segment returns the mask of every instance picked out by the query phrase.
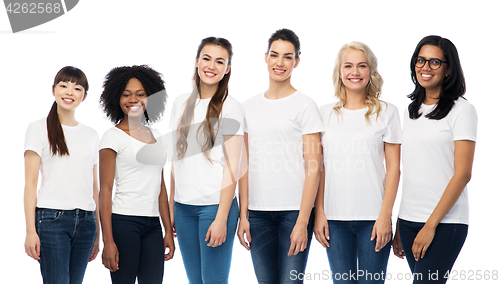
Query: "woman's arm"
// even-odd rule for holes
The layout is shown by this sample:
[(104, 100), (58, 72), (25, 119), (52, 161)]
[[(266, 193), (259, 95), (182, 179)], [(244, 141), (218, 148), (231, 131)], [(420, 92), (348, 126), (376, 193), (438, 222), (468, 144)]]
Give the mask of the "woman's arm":
[(99, 190), (98, 177), (97, 172), (98, 174), (98, 167), (96, 163), (93, 168), (93, 198), (96, 205), (95, 215), (96, 225), (96, 233), (94, 242), (93, 246), (89, 260), (89, 262), (94, 260), (97, 256), (99, 251), (100, 237), (100, 232), (99, 211)]
[(296, 255), (301, 251), (304, 251), (307, 247), (308, 237), (307, 226), (309, 222), (309, 217), (315, 201), (320, 179), (319, 175), (321, 163), (320, 144), (320, 133), (309, 134), (303, 135), (305, 168), (305, 178), (299, 215), (290, 237), (291, 241), (291, 245), (287, 256)]
[(454, 166), (455, 172), (448, 184), (440, 200), (429, 218), (415, 239), (413, 244), (412, 251), (414, 256), (417, 261), (423, 258), (434, 237), (436, 227), (444, 218), (455, 204), (459, 198), (468, 182), (470, 181), (471, 177), (473, 161), (475, 149), (475, 142), (470, 140), (459, 140), (454, 142), (455, 143)]
[(242, 135), (224, 135), (224, 149), (226, 162), (224, 168), (222, 182), (222, 186), (217, 214), (215, 219), (209, 228), (207, 232), (205, 241), (209, 241), (208, 246), (215, 247), (219, 246), (226, 240), (227, 228), (227, 219), (235, 193), (236, 185), (239, 179), (238, 175), (239, 171), (240, 158), (242, 154), (243, 143), (244, 139)]
[[(250, 251), (249, 243), (251, 242), (250, 225), (248, 219), (248, 163), (249, 159), (248, 144), (248, 133), (244, 133), (244, 140), (246, 152), (242, 157), (240, 172), (241, 178), (238, 184), (240, 208), (240, 218), (239, 223), (238, 230), (237, 234), (241, 245)], [(246, 234), (246, 240), (244, 239)]]
[(164, 180), (163, 169), (161, 175), (161, 187), (159, 197), (159, 211), (165, 232), (164, 239), (164, 251), (168, 247), (170, 252), (164, 256), (164, 260), (167, 261), (173, 258), (174, 253), (175, 249), (175, 246), (173, 238), (173, 233), (171, 224), (171, 220), (169, 207), (169, 203)]
[(171, 167), (171, 171), (170, 188), (169, 207), (170, 215), (170, 219), (173, 237), (176, 237), (175, 220), (174, 215), (175, 187), (174, 167), (174, 163), (172, 161)]
[(30, 150), (24, 152), (25, 168), (25, 178), (24, 201), (24, 205), (26, 224), (25, 252), (31, 257), (36, 260), (40, 260), (40, 241), (36, 231), (35, 218), (37, 195), (37, 187), (40, 163), (41, 158), (38, 154)]
[(99, 150), (99, 172), (100, 188), (101, 188), (99, 196), (99, 209), (102, 232), (104, 246), (102, 254), (102, 261), (105, 267), (114, 272), (119, 269), (118, 265), (119, 259), (119, 253), (113, 238), (111, 217), (112, 213), (112, 193), (116, 161), (116, 152), (108, 148)]
[(404, 259), (405, 255), (404, 251), (403, 250), (400, 236), (399, 231), (399, 218), (396, 224), (396, 229), (395, 231), (393, 243), (392, 243), (394, 255), (395, 255), (399, 258)]
[[(320, 168), (320, 178), (318, 190), (315, 203), (315, 214), (314, 233), (315, 237), (320, 244), (326, 249), (329, 245), (329, 230), (328, 221), (324, 212), (324, 197), (325, 175), (325, 170), (323, 162)], [(321, 146), (321, 163), (324, 159), (323, 154), (322, 156), (323, 151)]]
[(392, 224), (391, 220), (392, 216), (392, 212), (398, 188), (400, 177), (400, 153), (401, 145), (399, 144), (384, 143), (384, 147), (386, 167), (386, 175), (383, 200), (381, 210), (372, 230), (371, 241), (376, 240), (375, 252), (379, 252), (391, 239), (392, 235)]

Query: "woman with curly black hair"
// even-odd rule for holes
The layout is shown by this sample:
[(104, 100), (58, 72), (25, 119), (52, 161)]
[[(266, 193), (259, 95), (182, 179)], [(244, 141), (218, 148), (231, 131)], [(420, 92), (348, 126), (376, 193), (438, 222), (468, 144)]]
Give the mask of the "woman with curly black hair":
[[(175, 249), (172, 234), (167, 196), (163, 175), (163, 166), (166, 161), (166, 147), (159, 131), (145, 126), (159, 120), (165, 108), (166, 94), (163, 80), (160, 73), (145, 65), (113, 68), (106, 76), (100, 101), (106, 116), (116, 125), (104, 133), (99, 146), (100, 180), (100, 205), (104, 247), (102, 257), (103, 265), (110, 270), (112, 283), (135, 283), (136, 277), (139, 283), (162, 283), (164, 267), (164, 261), (171, 259)], [(112, 201), (113, 180), (117, 181), (113, 200)], [(165, 229), (165, 234), (163, 238), (160, 217)], [(169, 253), (163, 253), (168, 246)]]

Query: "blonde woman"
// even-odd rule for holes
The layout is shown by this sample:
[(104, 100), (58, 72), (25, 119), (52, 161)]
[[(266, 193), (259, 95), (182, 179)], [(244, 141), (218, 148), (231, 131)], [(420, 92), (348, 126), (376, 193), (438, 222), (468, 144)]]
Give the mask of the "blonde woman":
[[(316, 239), (326, 248), (334, 283), (356, 283), (360, 282), (383, 283), (391, 245), (392, 229), (391, 222), (392, 210), (396, 195), (400, 176), (400, 154), (401, 132), (399, 116), (396, 107), (379, 99), (383, 80), (377, 70), (377, 59), (369, 47), (361, 42), (352, 42), (343, 46), (338, 54), (333, 77), (335, 92), (338, 102), (323, 106), (320, 110), (325, 130), (322, 134), (322, 142), (324, 167), (321, 173), (320, 185), (315, 206), (316, 216), (314, 230)], [(343, 277), (353, 274), (357, 277)]]

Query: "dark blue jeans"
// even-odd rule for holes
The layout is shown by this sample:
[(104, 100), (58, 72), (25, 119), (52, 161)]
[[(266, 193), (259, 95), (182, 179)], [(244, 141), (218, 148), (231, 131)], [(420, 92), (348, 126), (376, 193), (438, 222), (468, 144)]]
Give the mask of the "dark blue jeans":
[(383, 283), (386, 276), (386, 270), (390, 252), (391, 242), (387, 243), (379, 252), (375, 252), (376, 240), (370, 241), (371, 235), (375, 221), (340, 221), (328, 220), (330, 236), (329, 246), (327, 249), (327, 254), (334, 283), (348, 283), (352, 284), (359, 283)]
[(251, 237), (250, 250), (256, 276), (259, 283), (267, 283), (271, 284), (284, 283), (304, 283), (296, 276), (305, 271), (307, 260), (313, 229), (314, 213), (311, 213), (308, 226), (308, 242), (306, 250), (298, 253), (297, 255), (288, 257), (288, 253), (291, 243), (290, 236), (295, 225), (299, 212), (298, 210), (286, 211), (261, 211), (249, 210), (248, 217), (250, 225), (250, 231)]
[(36, 208), (36, 228), (40, 241), (41, 248), (39, 261), (43, 280), (43, 283), (58, 284), (63, 283), (78, 284), (82, 283), (93, 245), (96, 233), (96, 223), (93, 211), (75, 210), (58, 210), (54, 209)]
[(205, 241), (206, 235), (210, 226), (215, 219), (219, 205), (212, 205), (202, 206), (190, 205), (174, 202), (174, 212), (175, 224), (178, 242), (187, 276), (190, 284), (208, 284), (206, 283), (221, 284), (228, 283), (228, 279), (230, 270), (233, 246), (238, 221), (239, 211), (237, 200), (233, 199), (232, 204), (227, 219), (227, 230), (226, 241), (216, 248), (207, 246), (210, 241)]
[(133, 216), (116, 214), (112, 214), (112, 223), (113, 237), (119, 253), (119, 269), (115, 272), (110, 272), (112, 283), (119, 284), (135, 284), (137, 279), (139, 284), (161, 284), (163, 279), (164, 267), (164, 246), (161, 223), (158, 217)]
[(416, 236), (426, 223), (412, 222), (399, 219), (399, 232), (403, 248), (406, 258), (411, 270), (414, 275), (413, 279), (413, 283), (446, 283), (447, 279), (445, 276), (447, 272), (450, 273), (454, 263), (465, 241), (468, 230), (468, 225), (464, 224), (452, 224), (440, 223), (436, 228), (435, 236), (424, 257), (416, 262), (412, 250), (413, 243)]

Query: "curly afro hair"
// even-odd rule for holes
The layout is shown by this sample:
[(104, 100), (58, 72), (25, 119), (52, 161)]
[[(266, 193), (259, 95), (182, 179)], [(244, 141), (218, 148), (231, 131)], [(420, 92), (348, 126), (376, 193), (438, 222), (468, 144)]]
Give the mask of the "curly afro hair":
[(142, 122), (148, 124), (156, 122), (161, 118), (164, 111), (167, 97), (162, 74), (158, 72), (146, 65), (135, 66), (126, 66), (113, 68), (106, 76), (103, 85), (103, 92), (100, 97), (100, 105), (107, 117), (116, 125), (124, 118), (124, 114), (119, 104), (121, 96), (128, 82), (132, 78), (136, 78), (141, 82), (148, 97), (148, 102), (146, 112)]

